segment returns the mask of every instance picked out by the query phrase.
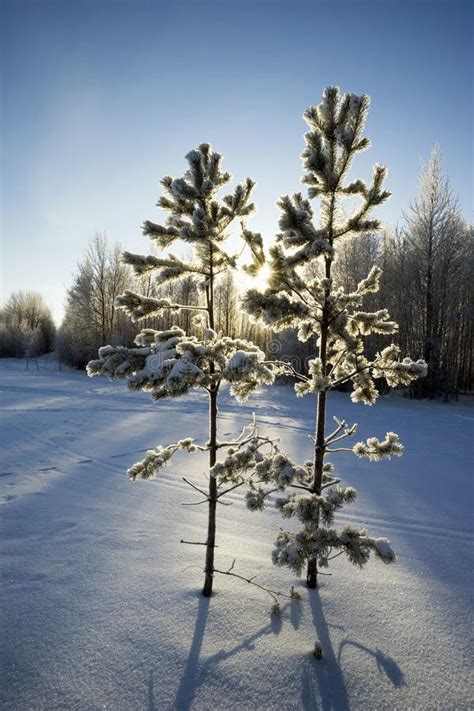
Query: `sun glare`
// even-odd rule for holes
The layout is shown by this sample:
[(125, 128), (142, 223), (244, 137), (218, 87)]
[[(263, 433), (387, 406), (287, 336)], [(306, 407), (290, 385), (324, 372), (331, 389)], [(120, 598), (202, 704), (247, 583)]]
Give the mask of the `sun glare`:
[(260, 288), (267, 286), (271, 276), (271, 268), (268, 264), (264, 264), (258, 272), (254, 278), (254, 282), (256, 282)]
[(241, 269), (239, 272), (238, 278), (236, 281), (236, 286), (241, 293), (245, 293), (247, 290), (256, 288), (262, 290), (267, 288), (271, 274), (271, 268), (268, 264), (264, 264), (255, 276), (250, 276), (248, 273)]

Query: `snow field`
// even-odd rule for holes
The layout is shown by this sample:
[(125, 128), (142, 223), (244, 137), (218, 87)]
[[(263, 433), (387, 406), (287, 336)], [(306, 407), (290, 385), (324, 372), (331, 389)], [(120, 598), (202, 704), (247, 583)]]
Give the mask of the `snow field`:
[[(198, 395), (154, 405), (146, 394), (129, 392), (118, 384), (41, 363), (40, 371), (25, 371), (23, 361), (0, 360), (2, 464), (0, 469), (2, 548), (1, 623), (1, 708), (8, 709), (249, 709), (469, 709), (472, 705), (472, 481), (472, 406), (462, 403), (413, 402), (394, 397), (381, 398), (376, 408), (352, 405), (343, 393), (330, 397), (330, 413), (360, 423), (356, 440), (397, 431), (406, 449), (403, 458), (373, 464), (344, 453), (333, 459), (344, 483), (356, 487), (359, 498), (335, 520), (366, 525), (370, 534), (389, 537), (399, 559), (392, 567), (373, 560), (362, 572), (338, 557), (318, 592), (310, 592), (287, 570), (273, 567), (269, 556), (281, 521), (277, 512), (249, 513), (239, 490), (229, 496), (231, 507), (219, 507), (217, 565), (224, 570), (236, 558), (236, 571), (286, 593), (293, 583), (302, 595), (301, 602), (283, 601), (281, 617), (270, 615), (271, 598), (243, 582), (218, 575), (212, 600), (201, 597), (204, 547), (180, 545), (180, 539), (205, 540), (206, 507), (181, 507), (180, 502), (194, 499), (182, 476), (202, 483), (206, 466), (204, 457), (179, 453), (155, 482), (129, 482), (124, 472), (150, 448), (187, 435), (206, 440), (207, 401)], [(279, 437), (291, 456), (310, 451), (309, 435), (314, 418), (312, 398), (296, 399), (290, 387), (268, 389), (239, 407), (224, 394), (220, 407), (220, 434), (237, 433), (255, 410), (262, 429)], [(323, 659), (317, 662), (311, 653), (317, 638), (323, 646)]]

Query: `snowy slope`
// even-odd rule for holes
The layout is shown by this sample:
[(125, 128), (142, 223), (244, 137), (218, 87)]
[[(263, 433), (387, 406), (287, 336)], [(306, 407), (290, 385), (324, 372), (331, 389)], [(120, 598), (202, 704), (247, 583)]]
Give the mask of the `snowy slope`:
[[(358, 440), (394, 429), (407, 447), (403, 458), (374, 465), (344, 454), (339, 459), (345, 482), (358, 488), (359, 498), (337, 520), (367, 524), (370, 533), (389, 537), (400, 558), (394, 567), (373, 561), (361, 572), (339, 558), (318, 592), (310, 593), (287, 571), (271, 567), (271, 545), (281, 520), (277, 513), (251, 514), (243, 507), (241, 494), (230, 495), (234, 505), (219, 509), (217, 564), (223, 569), (236, 557), (236, 570), (283, 591), (295, 582), (303, 600), (286, 604), (280, 618), (269, 615), (271, 600), (253, 587), (219, 575), (212, 600), (200, 597), (204, 549), (180, 544), (178, 539), (204, 540), (205, 507), (181, 507), (179, 502), (193, 500), (192, 492), (181, 480), (183, 474), (200, 483), (206, 465), (199, 455), (178, 455), (157, 481), (129, 483), (124, 472), (147, 448), (185, 434), (206, 439), (206, 399), (198, 396), (154, 405), (146, 394), (128, 392), (117, 384), (50, 366), (26, 372), (22, 361), (4, 360), (0, 362), (2, 459), (0, 468), (2, 549), (1, 622), (1, 709), (27, 709), (468, 709), (472, 704), (471, 651), (472, 492), (470, 475), (474, 410), (467, 405), (415, 402), (383, 397), (376, 407), (353, 406), (343, 393), (331, 397), (332, 412), (359, 423)], [(225, 395), (221, 404), (221, 433), (238, 431), (253, 410), (268, 430), (279, 435), (291, 453), (306, 457), (313, 416), (311, 399), (295, 399), (289, 387), (275, 387), (236, 410)], [(316, 638), (323, 644), (324, 659), (316, 662), (311, 653)]]

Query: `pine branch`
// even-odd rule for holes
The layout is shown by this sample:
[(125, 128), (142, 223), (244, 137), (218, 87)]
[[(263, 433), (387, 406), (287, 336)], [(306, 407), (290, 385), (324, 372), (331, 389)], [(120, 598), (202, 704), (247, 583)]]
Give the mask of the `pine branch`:
[(299, 379), (305, 382), (310, 382), (311, 379), (304, 375), (298, 372), (291, 364), (284, 361), (264, 361), (263, 364), (266, 365), (279, 365), (287, 369), (290, 374)]
[(345, 420), (339, 420), (335, 415), (333, 418), (336, 422), (338, 426), (337, 427), (331, 434), (326, 437), (325, 442), (328, 443), (332, 440), (332, 438), (339, 434), (339, 433), (346, 425), (347, 424)]
[(330, 388), (333, 389), (353, 378), (356, 375), (372, 368), (378, 361), (376, 360), (363, 367), (357, 369), (333, 382), (331, 384)]
[(207, 493), (184, 477), (182, 477), (182, 480), (188, 484), (191, 487), (196, 490), (204, 496), (207, 496)]
[(357, 429), (357, 425), (353, 425), (352, 427), (347, 429), (344, 433), (337, 437), (334, 437), (330, 442), (326, 442), (326, 444), (332, 444), (335, 442), (340, 441), (346, 438), (351, 436), (355, 433)]
[(222, 492), (218, 495), (217, 500), (218, 500), (223, 496), (229, 493), (233, 490), (243, 485), (245, 483), (244, 479), (233, 486)]
[[(341, 482), (341, 479), (337, 478), (334, 478), (329, 482), (323, 485), (322, 484), (321, 490), (325, 490), (324, 489), (332, 486)], [(325, 450), (328, 451), (330, 450)]]

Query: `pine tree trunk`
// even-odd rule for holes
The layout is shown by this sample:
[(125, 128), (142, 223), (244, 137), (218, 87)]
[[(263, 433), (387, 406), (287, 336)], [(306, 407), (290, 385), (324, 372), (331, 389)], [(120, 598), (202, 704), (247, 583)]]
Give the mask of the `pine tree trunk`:
[[(206, 544), (205, 581), (202, 592), (203, 596), (210, 597), (212, 593), (213, 583), (214, 561), (214, 555), (216, 531), (217, 484), (215, 477), (210, 476), (209, 481), (209, 501), (208, 524), (208, 532)], [(217, 429), (217, 389), (213, 389), (210, 393), (210, 408), (209, 412), (210, 422), (210, 435), (209, 444), (210, 448), (209, 463), (210, 469), (214, 466), (216, 459)]]
[(313, 559), (308, 562), (307, 571), (306, 581), (308, 589), (313, 589), (317, 588), (317, 563), (315, 559)]
[[(321, 495), (324, 462), (325, 446), (326, 391), (322, 391), (318, 395), (314, 457), (314, 476), (311, 491), (317, 495)], [(326, 304), (329, 294), (326, 294), (325, 304), (323, 308), (321, 327), (320, 350), (319, 356), (322, 362), (323, 372), (326, 372), (327, 358), (328, 314)], [(307, 587), (313, 589), (317, 587), (317, 562), (315, 558), (309, 560), (307, 571)], [(326, 278), (330, 279), (331, 264), (330, 260), (326, 260)], [(316, 524), (317, 529), (319, 525), (319, 512)]]
[[(209, 491), (208, 532), (206, 543), (205, 580), (202, 592), (203, 596), (210, 597), (213, 589), (214, 555), (216, 532), (217, 484), (215, 477), (209, 476)], [(218, 385), (212, 385), (209, 394), (209, 465), (211, 469), (216, 462), (217, 454), (217, 445)], [(209, 282), (206, 288), (206, 295), (209, 323), (211, 329), (215, 328), (214, 311), (214, 286), (213, 263), (213, 248), (210, 244), (210, 273)], [(215, 372), (215, 364), (211, 361), (209, 367), (211, 377)]]
[[(311, 489), (316, 495), (320, 495), (322, 488), (322, 480), (324, 460), (325, 426), (326, 402), (326, 391), (319, 392), (318, 401), (314, 463), (314, 477)], [(317, 587), (317, 563), (316, 558), (309, 560), (307, 570), (307, 587), (313, 589)], [(321, 339), (321, 351), (324, 343), (324, 354), (326, 350), (327, 332)], [(319, 512), (316, 526), (317, 528), (319, 524)]]
[[(311, 491), (317, 495), (321, 495), (322, 485), (325, 449), (326, 390), (318, 393), (314, 456), (314, 473)], [(323, 373), (326, 373), (327, 365), (327, 345), (329, 330), (329, 305), (330, 287), (326, 287), (325, 296), (322, 311), (319, 354), (322, 364)], [(313, 589), (317, 587), (317, 579), (318, 571), (316, 558), (312, 558), (308, 562), (306, 579), (308, 588)], [(332, 246), (333, 240), (333, 222), (335, 206), (335, 192), (331, 201), (329, 229), (329, 241)], [(325, 258), (325, 276), (328, 281), (331, 277), (331, 258)], [(318, 512), (315, 527), (319, 528), (319, 510)]]

